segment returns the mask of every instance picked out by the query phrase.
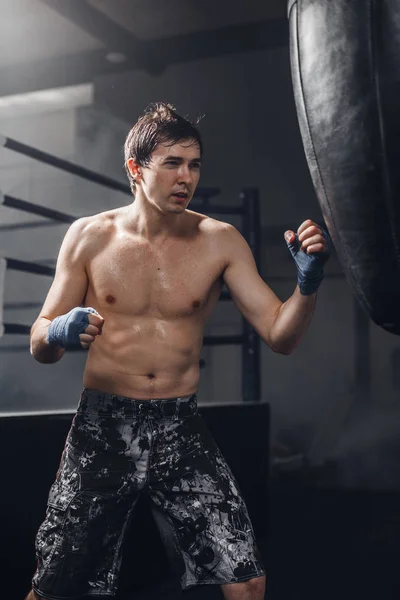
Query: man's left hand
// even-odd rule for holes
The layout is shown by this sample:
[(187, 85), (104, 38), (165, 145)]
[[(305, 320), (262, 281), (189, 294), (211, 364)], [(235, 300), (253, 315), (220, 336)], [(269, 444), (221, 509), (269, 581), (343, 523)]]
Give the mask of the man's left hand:
[(317, 290), (323, 278), (323, 266), (328, 259), (330, 254), (330, 238), (328, 232), (310, 220), (306, 220), (299, 227), (296, 234), (290, 230), (285, 232), (285, 239), (298, 271), (298, 283), (300, 291), (303, 295), (311, 295)]
[[(316, 253), (322, 253), (328, 250), (328, 244), (327, 235), (325, 231), (311, 220), (308, 219), (301, 224), (297, 231), (297, 235), (301, 250), (307, 254)], [(288, 243), (293, 243), (296, 238), (296, 234), (292, 231), (285, 231), (285, 238)]]

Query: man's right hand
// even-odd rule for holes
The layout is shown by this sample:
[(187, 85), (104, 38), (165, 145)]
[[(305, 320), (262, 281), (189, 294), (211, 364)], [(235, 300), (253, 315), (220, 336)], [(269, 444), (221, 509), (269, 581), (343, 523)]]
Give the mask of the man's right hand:
[(104, 319), (96, 310), (90, 307), (84, 308), (80, 307), (76, 307), (66, 314), (59, 316), (52, 320), (48, 328), (47, 340), (49, 344), (55, 345), (65, 349), (71, 346), (75, 347), (79, 345), (85, 349), (89, 348), (98, 335), (101, 335)]

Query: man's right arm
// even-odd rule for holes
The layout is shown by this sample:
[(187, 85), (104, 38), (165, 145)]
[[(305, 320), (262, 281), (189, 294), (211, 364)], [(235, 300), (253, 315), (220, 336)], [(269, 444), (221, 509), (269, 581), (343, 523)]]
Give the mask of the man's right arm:
[(47, 340), (48, 330), (51, 320), (41, 317), (39, 317), (32, 326), (30, 340), (30, 351), (32, 355), (38, 362), (48, 364), (58, 362), (62, 357), (66, 349), (48, 343)]
[(64, 348), (51, 344), (47, 341), (48, 329), (51, 322), (55, 317), (66, 314), (72, 309), (83, 304), (88, 285), (88, 279), (85, 267), (86, 257), (85, 248), (87, 248), (87, 228), (91, 218), (82, 218), (74, 222), (66, 233), (58, 256), (55, 276), (41, 311), (38, 317), (32, 326), (30, 337), (30, 349), (32, 356), (40, 363), (54, 363), (60, 360), (65, 352)]

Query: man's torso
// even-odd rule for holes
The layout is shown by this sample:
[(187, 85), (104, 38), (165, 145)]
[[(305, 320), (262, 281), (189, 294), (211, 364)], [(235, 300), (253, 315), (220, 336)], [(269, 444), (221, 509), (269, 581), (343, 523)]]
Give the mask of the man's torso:
[(84, 386), (140, 399), (181, 396), (195, 392), (198, 386), (199, 374), (199, 362), (204, 326), (218, 299), (222, 285), (222, 275), (226, 265), (222, 231), (225, 224), (189, 211), (185, 214), (187, 227), (182, 235), (152, 243), (124, 226), (124, 208), (93, 216), (88, 233), (91, 237), (86, 269), (89, 283), (83, 306), (93, 306), (105, 319), (102, 335), (96, 338), (89, 352), (84, 377)]

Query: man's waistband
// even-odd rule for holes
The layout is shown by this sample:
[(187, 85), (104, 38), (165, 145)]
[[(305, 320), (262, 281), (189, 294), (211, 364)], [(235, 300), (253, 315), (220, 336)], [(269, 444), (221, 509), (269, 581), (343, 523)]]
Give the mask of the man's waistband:
[(180, 418), (192, 415), (197, 413), (197, 398), (196, 394), (173, 398), (157, 398), (149, 400), (141, 400), (88, 388), (84, 388), (81, 394), (78, 410), (79, 413), (86, 412), (94, 412), (101, 416), (106, 416), (120, 418), (128, 418), (145, 416), (146, 415), (161, 418), (165, 417), (170, 418)]

